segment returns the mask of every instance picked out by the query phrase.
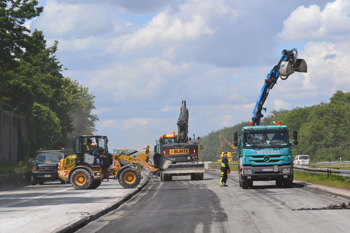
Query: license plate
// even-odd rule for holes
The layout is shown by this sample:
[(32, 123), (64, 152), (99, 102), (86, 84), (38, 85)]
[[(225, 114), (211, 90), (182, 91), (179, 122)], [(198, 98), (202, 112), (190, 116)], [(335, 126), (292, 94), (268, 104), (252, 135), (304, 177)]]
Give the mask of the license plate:
[(170, 149), (170, 154), (189, 154), (189, 149)]
[(266, 172), (271, 172), (274, 170), (271, 168), (264, 168), (262, 169), (261, 170), (261, 171)]
[(44, 177), (51, 177), (51, 175), (44, 175)]

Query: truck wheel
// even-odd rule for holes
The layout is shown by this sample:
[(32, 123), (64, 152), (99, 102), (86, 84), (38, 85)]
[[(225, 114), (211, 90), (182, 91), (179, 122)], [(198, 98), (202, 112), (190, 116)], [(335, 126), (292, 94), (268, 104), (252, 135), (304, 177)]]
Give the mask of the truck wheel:
[(172, 181), (172, 175), (166, 174), (165, 173), (163, 180), (164, 181)]
[(246, 181), (248, 180), (244, 181), (242, 179), (241, 183), (242, 187), (241, 185), (242, 189), (246, 189), (252, 186), (252, 184), (253, 186), (252, 181)]
[(138, 170), (134, 168), (130, 167), (125, 169), (121, 172), (121, 173), (118, 179), (119, 182), (121, 186), (122, 186), (125, 188), (134, 188), (138, 186), (141, 180), (140, 176), (141, 176)]
[(87, 170), (83, 169), (78, 169), (74, 171), (71, 176), (70, 181), (75, 189), (79, 190), (80, 189), (86, 189), (90, 188), (93, 183), (92, 177), (90, 173)]
[(282, 186), (282, 184), (283, 184), (281, 180), (276, 180), (276, 185), (278, 186)]
[(198, 180), (198, 174), (191, 174), (191, 180)]
[(59, 179), (61, 183), (61, 184), (65, 184), (67, 182), (63, 181), (65, 180)]
[(288, 188), (291, 188), (293, 185), (293, 181), (291, 180), (287, 180), (283, 182), (284, 186)]
[(45, 184), (44, 183), (44, 180), (42, 179), (38, 179), (38, 183), (41, 185)]
[(94, 189), (98, 188), (101, 184), (102, 180), (94, 180), (90, 188), (88, 189)]
[(204, 178), (204, 173), (199, 173), (198, 176), (198, 180), (203, 180)]

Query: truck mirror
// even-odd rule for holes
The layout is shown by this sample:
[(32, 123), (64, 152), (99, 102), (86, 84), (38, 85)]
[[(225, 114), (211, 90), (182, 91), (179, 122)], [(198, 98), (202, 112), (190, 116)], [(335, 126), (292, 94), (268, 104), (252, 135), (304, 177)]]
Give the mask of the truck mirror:
[(298, 141), (295, 140), (294, 143), (294, 145), (298, 145)]
[(237, 146), (238, 144), (238, 134), (236, 131), (234, 134), (234, 144), (233, 142), (234, 146), (238, 147)]
[(205, 148), (204, 147), (202, 144), (200, 147), (201, 150)]
[(293, 131), (293, 140), (298, 140), (298, 135), (297, 131)]

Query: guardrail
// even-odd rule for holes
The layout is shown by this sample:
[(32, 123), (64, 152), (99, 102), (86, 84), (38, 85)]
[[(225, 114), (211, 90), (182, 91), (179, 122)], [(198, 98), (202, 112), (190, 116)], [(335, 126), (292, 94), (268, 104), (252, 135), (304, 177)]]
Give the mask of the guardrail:
[(330, 175), (348, 177), (346, 178), (350, 177), (350, 170), (328, 169), (330, 168), (311, 168), (299, 166), (294, 166), (294, 168), (293, 169), (297, 171), (306, 172), (316, 174), (325, 174), (329, 176)]

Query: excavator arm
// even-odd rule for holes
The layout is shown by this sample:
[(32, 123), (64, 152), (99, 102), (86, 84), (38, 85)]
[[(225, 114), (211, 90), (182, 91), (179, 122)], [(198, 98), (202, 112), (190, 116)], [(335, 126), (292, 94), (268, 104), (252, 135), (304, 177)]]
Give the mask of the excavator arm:
[(182, 100), (182, 105), (180, 109), (180, 115), (177, 122), (178, 130), (178, 143), (184, 143), (188, 142), (188, 128), (189, 112), (186, 106), (186, 100)]
[(253, 125), (260, 125), (262, 116), (264, 115), (260, 112), (264, 109), (266, 112), (266, 108), (262, 108), (265, 102), (271, 89), (273, 88), (277, 81), (280, 76), (282, 80), (286, 80), (289, 76), (295, 72), (307, 72), (307, 66), (306, 62), (302, 59), (297, 58), (298, 53), (295, 48), (291, 50), (282, 50), (282, 56), (280, 60), (276, 66), (272, 69), (268, 75), (262, 88), (255, 106), (252, 119)]
[[(219, 136), (221, 144), (222, 145), (222, 140), (223, 140), (233, 149), (237, 149), (236, 145), (235, 147), (234, 144), (229, 141), (220, 134)], [(220, 147), (222, 148), (222, 146)]]

